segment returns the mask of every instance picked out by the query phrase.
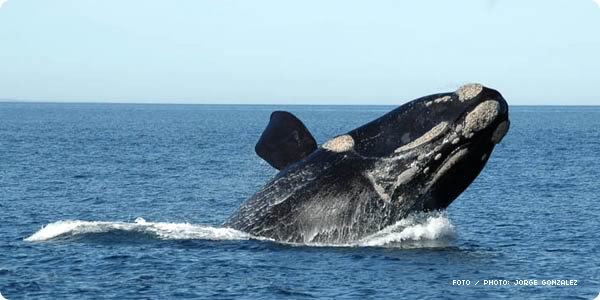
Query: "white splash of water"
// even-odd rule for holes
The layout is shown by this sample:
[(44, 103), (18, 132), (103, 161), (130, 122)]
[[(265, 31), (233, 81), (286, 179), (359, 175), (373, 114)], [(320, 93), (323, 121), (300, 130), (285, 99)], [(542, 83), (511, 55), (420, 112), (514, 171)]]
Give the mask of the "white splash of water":
[[(116, 222), (69, 220), (59, 221), (48, 224), (24, 240), (30, 242), (40, 242), (80, 236), (88, 234), (125, 232), (150, 235), (163, 240), (247, 240), (252, 239), (274, 241), (268, 238), (258, 237), (230, 228), (199, 225), (185, 223), (148, 222), (142, 218), (138, 218), (133, 222)], [(322, 243), (296, 244), (291, 245), (325, 247), (393, 247), (408, 248), (437, 247), (446, 246), (448, 241), (455, 236), (454, 226), (450, 222), (445, 213), (423, 213), (410, 216), (378, 232), (358, 241), (340, 244)]]
[(413, 246), (426, 245), (434, 246), (436, 243), (429, 243), (435, 241), (443, 243), (455, 237), (455, 227), (450, 221), (445, 213), (435, 212), (437, 213), (418, 214), (412, 215), (399, 221), (393, 225), (365, 238), (358, 242), (358, 246), (390, 246), (388, 245), (402, 246), (402, 244), (412, 244)]
[(342, 243), (326, 243), (321, 242), (315, 243), (284, 243), (289, 245), (302, 246), (325, 247), (375, 247), (398, 248), (430, 248), (447, 247), (456, 236), (455, 228), (448, 218), (446, 212), (432, 212), (430, 213), (420, 213), (411, 215), (380, 231), (354, 242)]
[(58, 221), (47, 225), (29, 237), (24, 241), (35, 242), (48, 241), (54, 239), (81, 235), (93, 233), (107, 233), (119, 231), (146, 234), (153, 235), (160, 239), (169, 240), (187, 240), (191, 239), (214, 240), (246, 240), (250, 238), (250, 235), (230, 228), (222, 228), (184, 223), (147, 222), (142, 218), (137, 218), (134, 223), (70, 220)]
[[(7, 299), (3, 297), (1, 293), (0, 294), (0, 300), (7, 300)], [(0, 7), (2, 3), (1, 4), (1, 0), (0, 1)]]

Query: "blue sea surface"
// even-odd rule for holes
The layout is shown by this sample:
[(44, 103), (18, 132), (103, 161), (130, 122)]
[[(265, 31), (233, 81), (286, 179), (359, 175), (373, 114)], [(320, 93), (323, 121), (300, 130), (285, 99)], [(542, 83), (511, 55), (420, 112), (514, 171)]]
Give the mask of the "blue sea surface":
[[(600, 291), (600, 208), (600, 107), (510, 107), (511, 129), (475, 182), (443, 213), (407, 221), (398, 228), (363, 243), (348, 245), (290, 245), (257, 238), (218, 226), (243, 202), (277, 172), (254, 154), (254, 146), (273, 110), (289, 110), (303, 120), (319, 142), (350, 130), (384, 114), (392, 108), (380, 106), (252, 106), (0, 103), (0, 292), (6, 299), (310, 299), (317, 298), (340, 299), (594, 299)], [(542, 285), (548, 280), (577, 280), (576, 285)], [(509, 285), (484, 285), (485, 280), (509, 280)], [(537, 285), (515, 286), (516, 280), (537, 280)]]

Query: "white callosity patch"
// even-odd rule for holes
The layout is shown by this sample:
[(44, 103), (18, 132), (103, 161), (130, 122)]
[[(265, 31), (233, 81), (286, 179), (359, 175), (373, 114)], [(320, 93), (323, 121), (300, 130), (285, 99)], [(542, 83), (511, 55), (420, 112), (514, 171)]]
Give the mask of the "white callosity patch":
[(473, 133), (480, 131), (486, 128), (492, 124), (499, 114), (500, 107), (498, 102), (494, 100), (487, 100), (478, 105), (473, 111), (469, 112), (465, 119), (463, 131), (463, 135), (467, 137), (472, 137)]
[(457, 93), (460, 102), (462, 102), (470, 100), (478, 96), (481, 92), (483, 90), (483, 86), (480, 84), (467, 84), (462, 86), (455, 92)]
[(434, 100), (435, 103), (444, 103), (448, 102), (452, 99), (451, 96), (445, 96)]
[(430, 130), (418, 138), (411, 142), (396, 149), (395, 152), (400, 152), (416, 148), (417, 147), (429, 142), (436, 138), (445, 133), (448, 128), (448, 122), (441, 122)]
[(349, 151), (353, 149), (355, 144), (353, 138), (349, 135), (342, 135), (334, 138), (328, 141), (322, 145), (322, 148), (334, 152), (344, 152)]
[(437, 99), (426, 102), (425, 105), (426, 107), (430, 107), (431, 105), (435, 103), (435, 104), (444, 103), (448, 102), (452, 100), (452, 97), (450, 96), (442, 96), (444, 97), (437, 98)]
[(500, 142), (507, 132), (508, 131), (509, 125), (508, 121), (505, 121), (500, 124), (499, 124), (492, 135), (491, 141), (496, 144), (500, 143)]

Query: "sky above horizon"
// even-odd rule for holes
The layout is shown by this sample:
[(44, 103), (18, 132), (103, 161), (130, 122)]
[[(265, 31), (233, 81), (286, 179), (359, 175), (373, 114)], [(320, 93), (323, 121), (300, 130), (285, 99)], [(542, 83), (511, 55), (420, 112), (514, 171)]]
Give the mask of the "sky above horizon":
[(249, 104), (374, 104), (395, 105), (429, 94), (454, 90), (463, 83), (478, 82), (499, 90), (511, 105), (600, 105), (600, 0), (519, 1), (515, 0), (411, 1), (280, 1), (270, 0), (240, 1), (68, 0), (41, 1), (25, 0), (0, 0), (0, 99), (64, 102), (113, 102)]

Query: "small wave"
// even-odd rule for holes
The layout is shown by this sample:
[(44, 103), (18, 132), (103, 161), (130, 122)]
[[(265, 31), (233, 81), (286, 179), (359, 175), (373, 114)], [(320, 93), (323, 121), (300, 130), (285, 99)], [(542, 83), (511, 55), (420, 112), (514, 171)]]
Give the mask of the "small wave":
[[(91, 234), (114, 233), (129, 233), (147, 235), (164, 240), (247, 240), (252, 239), (274, 241), (268, 238), (258, 237), (230, 228), (196, 225), (184, 223), (150, 222), (138, 217), (134, 222), (116, 222), (69, 220), (59, 221), (49, 224), (24, 240), (31, 242), (39, 242), (79, 237)], [(445, 213), (435, 212), (437, 213), (418, 214), (412, 215), (376, 233), (357, 241), (343, 244), (318, 243), (299, 244), (293, 243), (291, 245), (325, 247), (390, 247), (409, 248), (440, 247), (447, 246), (449, 241), (455, 236), (455, 230)]]
[(142, 218), (137, 218), (133, 223), (125, 222), (113, 222), (93, 221), (71, 220), (58, 221), (47, 225), (29, 237), (24, 241), (34, 242), (38, 242), (69, 238), (82, 235), (104, 233), (123, 232), (144, 234), (156, 237), (165, 240), (188, 240), (192, 239), (211, 240), (246, 240), (252, 237), (248, 234), (231, 228), (215, 227), (182, 223), (148, 222)]

